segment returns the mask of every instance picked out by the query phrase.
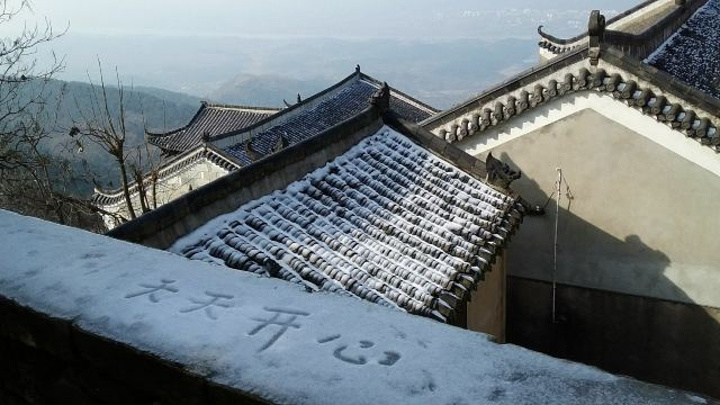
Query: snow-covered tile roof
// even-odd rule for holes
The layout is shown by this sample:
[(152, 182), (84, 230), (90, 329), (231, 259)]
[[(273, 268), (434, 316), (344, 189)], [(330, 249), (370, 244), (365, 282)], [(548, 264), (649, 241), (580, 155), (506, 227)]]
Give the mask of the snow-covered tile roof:
[(218, 263), (233, 268), (276, 277), (306, 285), (310, 289), (342, 292), (376, 303), (444, 320), (480, 281), (516, 224), (522, 210), (516, 198), (493, 188), (434, 155), (388, 127), (383, 127), (379, 132), (365, 139), (327, 165), (283, 189), (243, 205), (236, 211), (219, 217), (176, 242), (170, 250), (190, 258)]
[(612, 375), (594, 368), (557, 359), (508, 344), (496, 345), (483, 334), (467, 331), (360, 301), (323, 293), (309, 294), (288, 283), (183, 258), (179, 256), (0, 210), (0, 296), (59, 320), (70, 328), (102, 336), (153, 356), (152, 361), (169, 361), (193, 374), (215, 383), (275, 404), (477, 404), (632, 405), (709, 404), (707, 400), (691, 394)]
[(720, 0), (710, 0), (702, 7), (672, 36), (647, 58), (647, 63), (670, 74), (685, 83), (707, 94), (720, 99), (720, 45)]

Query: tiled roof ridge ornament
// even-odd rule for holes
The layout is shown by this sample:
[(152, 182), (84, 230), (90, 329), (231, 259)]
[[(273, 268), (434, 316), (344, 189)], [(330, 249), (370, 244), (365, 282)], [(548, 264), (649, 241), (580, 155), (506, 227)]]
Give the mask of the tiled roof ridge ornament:
[(604, 41), (604, 37), (606, 25), (605, 17), (601, 14), (599, 10), (593, 10), (590, 15), (588, 25), (589, 47), (589, 57), (592, 66), (597, 66), (600, 55), (600, 49), (601, 45)]
[(593, 73), (583, 66), (575, 73), (567, 72), (560, 82), (552, 79), (545, 83), (528, 84), (516, 97), (511, 95), (501, 96), (489, 101), (471, 113), (447, 122), (437, 129), (437, 135), (449, 143), (461, 142), (466, 138), (482, 132), (514, 116), (569, 93), (584, 90), (605, 93), (633, 108), (692, 138), (720, 154), (720, 130), (712, 115), (700, 110), (696, 110), (690, 105), (683, 107), (680, 102), (667, 98), (672, 94), (658, 93), (649, 86), (635, 81), (618, 73), (609, 73), (601, 68), (595, 68)]
[(288, 146), (288, 143), (286, 139), (287, 133), (285, 133), (285, 136), (279, 136), (277, 140), (271, 149), (271, 153), (275, 153), (283, 149)]
[[(297, 93), (296, 102), (296, 104), (298, 104), (302, 102), (302, 98), (300, 93)], [(284, 99), (283, 98), (283, 102), (285, 106), (289, 108), (293, 106), (293, 104), (291, 104)]]
[(355, 71), (356, 74), (360, 74), (361, 72), (361, 68), (359, 64), (356, 64)]
[(387, 112), (390, 108), (390, 101), (391, 93), (390, 88), (387, 82), (383, 82), (382, 86), (372, 97), (370, 103), (382, 113)]
[(493, 156), (491, 151), (487, 157), (485, 162), (486, 166), (487, 176), (486, 180), (493, 185), (506, 189), (510, 186), (511, 183), (521, 177), (521, 171), (513, 171), (508, 164), (501, 161)]
[(254, 162), (262, 158), (263, 156), (259, 153), (255, 151), (252, 147), (251, 142), (252, 144), (252, 138), (251, 138), (246, 142), (244, 144), (244, 148), (245, 152), (250, 159), (250, 160)]

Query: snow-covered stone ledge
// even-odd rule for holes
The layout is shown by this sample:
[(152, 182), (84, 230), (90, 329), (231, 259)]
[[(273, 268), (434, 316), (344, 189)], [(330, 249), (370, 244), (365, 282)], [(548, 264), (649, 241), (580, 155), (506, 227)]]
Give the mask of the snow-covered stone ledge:
[(499, 345), (478, 334), (347, 297), (321, 293), (309, 294), (290, 283), (230, 270), (167, 253), (6, 212), (0, 210), (0, 377), (0, 403), (237, 403), (260, 402), (306, 404), (405, 403), (423, 404), (472, 403), (513, 404), (709, 404), (713, 402), (690, 394), (619, 377), (586, 366), (559, 360), (511, 345)]

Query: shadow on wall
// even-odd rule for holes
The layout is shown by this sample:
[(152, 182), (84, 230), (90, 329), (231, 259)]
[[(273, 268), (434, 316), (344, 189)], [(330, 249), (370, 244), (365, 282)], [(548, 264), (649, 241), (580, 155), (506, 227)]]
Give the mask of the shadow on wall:
[[(526, 218), (508, 248), (507, 337), (509, 342), (552, 355), (597, 366), (611, 372), (629, 375), (643, 380), (704, 393), (720, 399), (720, 309), (692, 305), (693, 300), (664, 275), (671, 262), (669, 257), (645, 244), (637, 234), (620, 239), (607, 233), (573, 213), (572, 200), (568, 199), (564, 188), (559, 216), (557, 278), (555, 324), (553, 320), (553, 238), (555, 222), (555, 195), (547, 195), (536, 182), (523, 176), (512, 188), (532, 204), (547, 204), (545, 216)], [(504, 152), (500, 160), (517, 167)], [(647, 296), (673, 297), (672, 301)]]

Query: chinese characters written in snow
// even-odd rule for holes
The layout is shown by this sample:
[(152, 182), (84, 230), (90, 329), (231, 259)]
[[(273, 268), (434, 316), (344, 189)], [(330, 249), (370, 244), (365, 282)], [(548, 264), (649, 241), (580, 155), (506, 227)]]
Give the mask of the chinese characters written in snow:
[[(312, 315), (308, 312), (295, 309), (268, 307), (263, 307), (264, 311), (268, 313), (265, 318), (251, 318), (257, 325), (247, 333), (250, 336), (262, 335), (268, 338), (257, 352), (262, 352), (270, 348), (290, 329), (302, 329), (300, 319)], [(353, 345), (349, 345), (342, 341), (340, 333), (318, 339), (316, 343), (324, 345), (334, 341), (339, 341), (333, 352), (335, 358), (348, 364), (359, 365), (374, 363), (385, 366), (392, 366), (401, 359), (401, 354), (393, 351), (383, 351), (373, 350), (375, 343), (368, 340), (362, 340)], [(230, 294), (206, 291), (204, 297), (193, 297), (186, 299), (191, 303), (186, 307), (180, 309), (179, 313), (185, 314), (200, 311), (209, 319), (218, 320), (217, 308), (228, 310), (234, 308), (232, 301), (235, 297)], [(126, 299), (145, 297), (155, 305), (165, 298), (171, 298), (181, 291), (175, 284), (177, 280), (167, 279), (161, 279), (159, 283), (141, 283), (137, 285), (142, 289), (125, 295)]]

